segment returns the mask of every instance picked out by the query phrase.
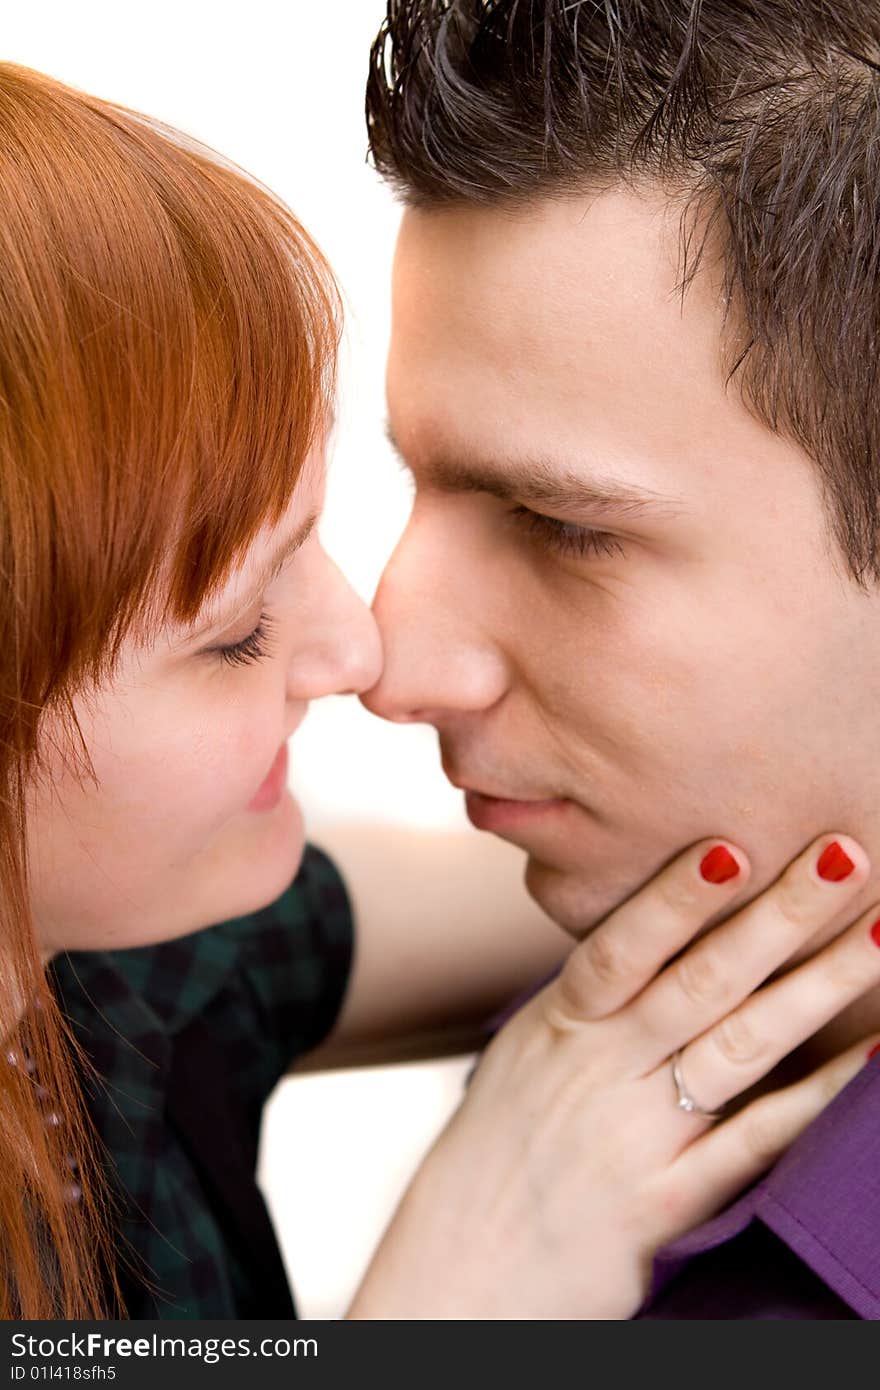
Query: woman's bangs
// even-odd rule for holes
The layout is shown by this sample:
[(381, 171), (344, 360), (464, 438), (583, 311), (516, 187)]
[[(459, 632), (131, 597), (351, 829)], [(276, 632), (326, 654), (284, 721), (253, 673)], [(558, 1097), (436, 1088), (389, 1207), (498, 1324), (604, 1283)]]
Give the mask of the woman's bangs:
[[(79, 339), (92, 394), (103, 397), (103, 435), (114, 461), (94, 514), (101, 519), (91, 539), (101, 557), (100, 591), (113, 593), (117, 608), (111, 619), (99, 599), (92, 611), (104, 624), (86, 644), (93, 657), (102, 646), (104, 674), (127, 633), (148, 634), (164, 624), (189, 625), (228, 578), (261, 528), (277, 524), (288, 506), (304, 461), (325, 432), (332, 412), (341, 317), (339, 292), (325, 258), (288, 208), (265, 186), (203, 145), (139, 114), (115, 108), (114, 145), (103, 183), (116, 194), (116, 207), (101, 209), (113, 247), (108, 283), (125, 310), (108, 330), (106, 304), (89, 303), (86, 317), (99, 326), (98, 335)], [(127, 231), (122, 256), (112, 235), (114, 216)], [(89, 470), (92, 490), (101, 468)], [(106, 136), (107, 107), (99, 111)]]
[[(247, 264), (248, 273), (226, 283), (224, 296), (199, 334), (191, 400), (184, 433), (189, 445), (178, 453), (183, 467), (178, 498), (180, 524), (164, 621), (190, 623), (241, 559), (259, 529), (281, 521), (308, 455), (327, 431), (333, 407), (338, 320), (332, 284), (316, 258), (305, 268), (302, 242), (294, 248), (279, 243), (277, 261), (265, 254)], [(310, 259), (318, 255), (308, 246)]]

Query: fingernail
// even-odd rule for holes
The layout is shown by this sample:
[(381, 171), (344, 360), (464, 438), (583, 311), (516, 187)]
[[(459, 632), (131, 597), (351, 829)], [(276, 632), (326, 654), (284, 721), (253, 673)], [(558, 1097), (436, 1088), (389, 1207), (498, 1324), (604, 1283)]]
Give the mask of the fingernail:
[(870, 1060), (877, 1055), (880, 1054), (880, 1042), (878, 1042), (870, 1049), (867, 1055), (867, 1060), (871, 1061)]
[(874, 944), (880, 948), (880, 919), (871, 927), (870, 934)]
[(705, 855), (700, 865), (700, 872), (705, 881), (715, 884), (721, 884), (737, 876), (741, 870), (737, 861), (725, 846), (716, 846)]
[(855, 865), (837, 841), (833, 841), (823, 852), (818, 861), (817, 870), (819, 877), (827, 881), (837, 882), (843, 880), (853, 872)]

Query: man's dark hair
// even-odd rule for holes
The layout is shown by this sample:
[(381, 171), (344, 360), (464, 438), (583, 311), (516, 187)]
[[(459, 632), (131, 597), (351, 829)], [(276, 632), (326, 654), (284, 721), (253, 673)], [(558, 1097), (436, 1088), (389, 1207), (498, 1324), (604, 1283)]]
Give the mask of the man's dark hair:
[(730, 327), (730, 376), (738, 374), (745, 400), (767, 426), (798, 441), (819, 467), (833, 532), (857, 583), (880, 579), (880, 0), (389, 0), (386, 19), (374, 45), (367, 94), (367, 116), (373, 162), (412, 206), (522, 205), (543, 197), (616, 186), (659, 185), (682, 207), (682, 293), (700, 266), (713, 229), (721, 233)]

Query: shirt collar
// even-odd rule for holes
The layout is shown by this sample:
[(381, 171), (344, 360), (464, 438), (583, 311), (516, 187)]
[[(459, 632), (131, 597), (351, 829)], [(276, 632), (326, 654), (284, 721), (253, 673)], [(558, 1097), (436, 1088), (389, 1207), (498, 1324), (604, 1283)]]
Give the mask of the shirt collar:
[(723, 1213), (662, 1249), (655, 1257), (651, 1300), (692, 1257), (732, 1240), (756, 1217), (774, 1231), (813, 1271), (863, 1318), (880, 1321), (880, 1058), (865, 1066), (796, 1141), (770, 1172)]

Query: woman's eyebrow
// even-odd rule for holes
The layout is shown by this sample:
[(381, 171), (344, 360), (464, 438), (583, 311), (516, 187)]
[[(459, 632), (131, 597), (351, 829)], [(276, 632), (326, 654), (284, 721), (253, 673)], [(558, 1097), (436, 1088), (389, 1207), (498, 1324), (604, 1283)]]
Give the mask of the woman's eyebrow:
[(320, 518), (320, 512), (315, 512), (295, 531), (283, 540), (263, 562), (245, 594), (233, 600), (221, 610), (215, 608), (199, 620), (199, 625), (185, 628), (185, 638), (187, 642), (207, 637), (230, 626), (238, 616), (251, 607), (282, 570), (287, 562), (307, 541)]

